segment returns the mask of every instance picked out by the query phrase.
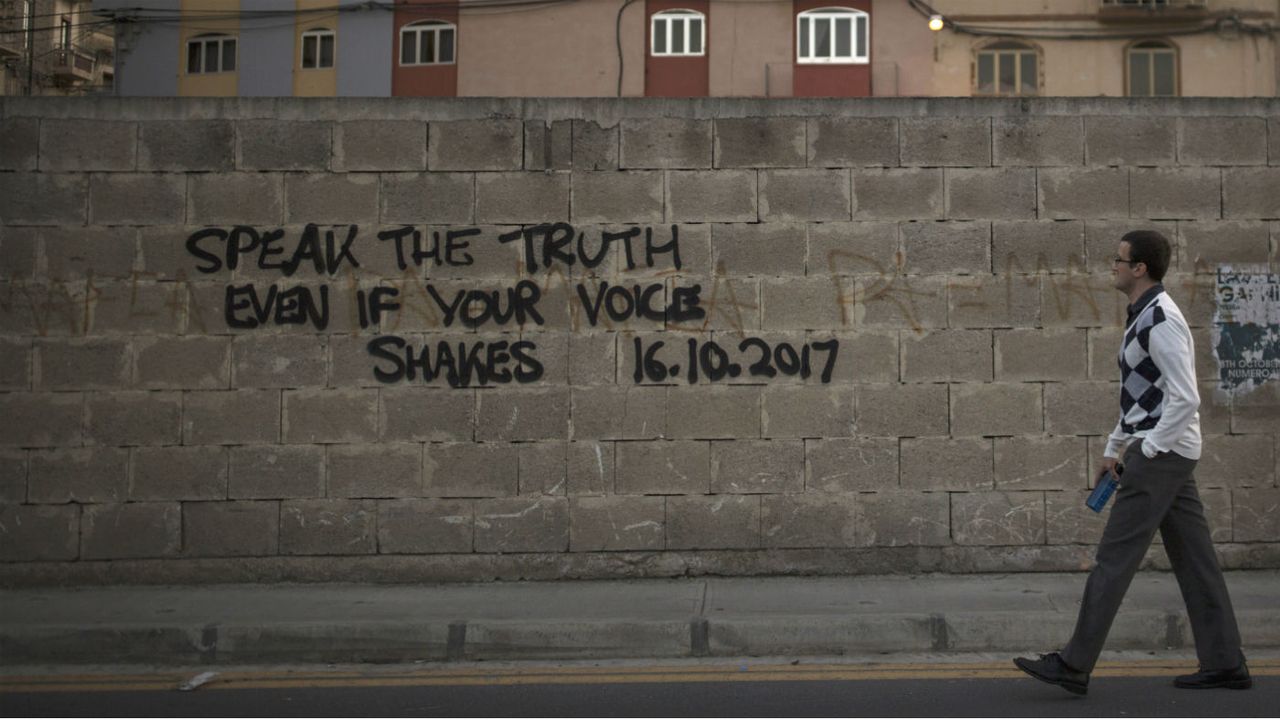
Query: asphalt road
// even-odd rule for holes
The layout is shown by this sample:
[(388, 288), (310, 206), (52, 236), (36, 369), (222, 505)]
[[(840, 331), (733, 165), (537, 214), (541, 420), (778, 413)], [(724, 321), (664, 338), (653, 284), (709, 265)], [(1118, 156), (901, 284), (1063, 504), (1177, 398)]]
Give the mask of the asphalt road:
[(480, 662), (459, 666), (223, 671), (193, 691), (175, 689), (196, 671), (134, 674), (87, 674), (5, 675), (0, 682), (0, 716), (43, 716), (606, 716), (884, 716), (1091, 717), (1274, 716), (1280, 703), (1280, 662), (1269, 661), (1253, 668), (1256, 681), (1252, 691), (1189, 691), (1172, 688), (1171, 676), (1187, 670), (1186, 662), (1142, 661), (1106, 664), (1095, 673), (1088, 697), (1081, 698), (1026, 677), (1002, 663), (862, 665), (708, 661), (702, 664), (656, 665), (507, 665), (491, 668)]

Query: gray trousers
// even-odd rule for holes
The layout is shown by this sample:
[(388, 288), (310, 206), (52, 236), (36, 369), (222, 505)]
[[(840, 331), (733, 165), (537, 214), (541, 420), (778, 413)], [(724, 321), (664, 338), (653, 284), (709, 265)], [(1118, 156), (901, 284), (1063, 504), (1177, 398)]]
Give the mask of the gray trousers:
[(1196, 461), (1168, 452), (1146, 459), (1135, 440), (1123, 455), (1124, 473), (1084, 591), (1081, 608), (1073, 636), (1061, 652), (1062, 659), (1074, 669), (1091, 673), (1126, 591), (1158, 529), (1185, 602), (1201, 669), (1220, 670), (1236, 668), (1242, 660), (1239, 632), (1222, 571), (1219, 566), (1193, 475)]

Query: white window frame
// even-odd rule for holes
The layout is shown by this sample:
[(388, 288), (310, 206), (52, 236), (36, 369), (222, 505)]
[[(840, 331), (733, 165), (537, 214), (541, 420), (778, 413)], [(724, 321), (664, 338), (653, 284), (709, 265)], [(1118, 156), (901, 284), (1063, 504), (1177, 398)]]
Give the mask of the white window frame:
[[(301, 36), (299, 66), (304, 70), (324, 70), (333, 69), (336, 65), (336, 32), (327, 28), (315, 28), (303, 32)], [(331, 63), (327, 65), (322, 64), (322, 48), (325, 37), (332, 41)], [(306, 46), (309, 39), (315, 42), (315, 65), (309, 67), (306, 63)]]
[[(796, 18), (796, 64), (869, 64), (870, 24), (870, 13), (852, 8), (830, 7), (800, 12)], [(849, 39), (850, 55), (837, 55), (838, 44), (835, 35), (837, 19), (849, 19)], [(816, 56), (817, 42), (817, 27), (819, 22), (830, 24), (830, 54), (824, 58)], [(859, 21), (865, 24), (864, 43), (859, 48), (857, 28)], [(802, 37), (807, 24), (808, 38)], [(808, 57), (803, 52), (806, 45), (809, 52)]]
[[(458, 30), (455, 24), (439, 20), (422, 20), (402, 27), (400, 33), (400, 46), (397, 58), (400, 66), (408, 67), (421, 66), (450, 65), (456, 64), (458, 53)], [(453, 35), (452, 58), (447, 61), (439, 61), (440, 47), (440, 34), (446, 30), (451, 31)], [(436, 57), (427, 61), (422, 61), (422, 35), (432, 34), (436, 36), (433, 42)], [(404, 55), (405, 37), (408, 33), (415, 35), (414, 44), (416, 58), (414, 62), (404, 62)]]
[[(238, 68), (238, 40), (237, 36), (218, 33), (200, 35), (187, 39), (186, 75), (205, 75), (236, 72)], [(204, 61), (207, 56), (206, 44), (216, 44), (218, 48), (218, 68), (214, 70), (208, 70), (204, 68)], [(200, 69), (193, 71), (190, 62), (192, 45), (200, 45), (199, 57), (201, 64)], [(226, 64), (226, 46), (230, 42), (234, 47), (232, 54), (232, 69), (223, 69)]]
[[(700, 57), (706, 55), (706, 33), (707, 23), (705, 13), (687, 9), (673, 9), (659, 12), (652, 16), (650, 33), (651, 39), (650, 54), (655, 57)], [(679, 52), (672, 51), (673, 39), (671, 30), (673, 20), (684, 20), (682, 45), (686, 50)], [(699, 20), (698, 46), (700, 50), (696, 52), (687, 51), (694, 36), (690, 30), (690, 20)], [(658, 40), (660, 32), (663, 38), (666, 50), (658, 51)]]
[(61, 49), (71, 50), (73, 37), (72, 29), (73, 25), (71, 20), (64, 16), (60, 18), (59, 37), (59, 45)]
[[(1039, 48), (1029, 43), (1015, 40), (1000, 40), (975, 49), (974, 53), (973, 80), (974, 84), (973, 97), (1035, 97), (1041, 94), (1040, 82), (1041, 76), (1041, 54)], [(1013, 93), (1002, 93), (1000, 89), (1000, 64), (1002, 56), (1012, 56), (1015, 76)], [(981, 60), (984, 55), (991, 56), (994, 92), (988, 93), (980, 92), (981, 84)], [(1034, 59), (1035, 67), (1033, 82), (1034, 91), (1030, 93), (1023, 93), (1022, 59), (1024, 55), (1030, 56)]]
[[(1133, 43), (1126, 48), (1124, 58), (1125, 88), (1127, 97), (1177, 97), (1181, 96), (1180, 60), (1178, 48), (1170, 42), (1162, 39), (1150, 39)], [(1171, 58), (1173, 75), (1173, 95), (1155, 95), (1155, 62), (1157, 56), (1167, 56)], [(1143, 95), (1134, 94), (1134, 79), (1132, 75), (1132, 56), (1140, 53), (1148, 56), (1148, 71), (1151, 93)]]

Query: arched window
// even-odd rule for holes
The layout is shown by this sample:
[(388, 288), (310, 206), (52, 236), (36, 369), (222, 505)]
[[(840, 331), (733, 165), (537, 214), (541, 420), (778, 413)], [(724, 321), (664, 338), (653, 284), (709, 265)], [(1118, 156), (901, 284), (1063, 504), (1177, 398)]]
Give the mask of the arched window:
[(402, 28), (400, 35), (401, 43), (400, 62), (402, 66), (447, 64), (454, 64), (456, 55), (456, 26), (448, 22), (433, 20), (414, 22)]
[(334, 32), (327, 28), (314, 28), (303, 32), (301, 38), (301, 68), (306, 69), (318, 69), (333, 68), (335, 63), (335, 55), (336, 37)]
[(187, 74), (205, 74), (221, 72), (234, 72), (236, 68), (236, 37), (220, 34), (202, 34), (190, 39), (187, 44)]
[(1131, 44), (1126, 51), (1126, 79), (1127, 95), (1137, 97), (1162, 96), (1179, 96), (1178, 58), (1176, 46), (1166, 41), (1158, 40), (1145, 40)]
[(701, 12), (679, 9), (659, 12), (653, 15), (651, 22), (651, 55), (656, 56), (700, 56), (705, 54), (705, 38), (706, 26), (705, 17)]
[(1035, 46), (1018, 41), (1000, 40), (981, 46), (975, 51), (974, 70), (974, 94), (982, 96), (1034, 96), (1040, 93), (1040, 52)]
[(797, 62), (802, 64), (843, 63), (867, 63), (869, 59), (869, 15), (864, 11), (838, 7), (812, 10), (800, 13), (797, 17)]

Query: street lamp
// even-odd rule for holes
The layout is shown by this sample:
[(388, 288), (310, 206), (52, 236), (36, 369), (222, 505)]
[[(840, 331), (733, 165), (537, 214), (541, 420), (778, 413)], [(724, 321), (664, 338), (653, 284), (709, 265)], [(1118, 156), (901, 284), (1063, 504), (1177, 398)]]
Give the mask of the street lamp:
[(934, 14), (929, 18), (928, 27), (935, 32), (942, 30), (945, 24), (944, 18), (940, 15)]

